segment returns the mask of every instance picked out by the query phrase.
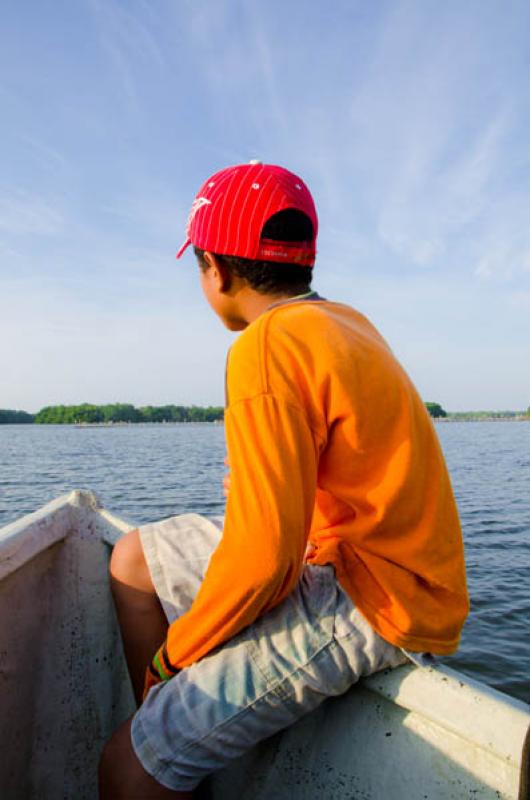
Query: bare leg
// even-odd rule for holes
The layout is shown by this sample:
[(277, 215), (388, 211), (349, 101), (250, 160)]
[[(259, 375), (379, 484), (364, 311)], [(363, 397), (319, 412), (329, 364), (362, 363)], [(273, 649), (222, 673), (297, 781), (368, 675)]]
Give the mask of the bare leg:
[(132, 720), (128, 720), (116, 731), (104, 749), (100, 764), (99, 777), (99, 800), (189, 800), (193, 797), (192, 792), (184, 792), (167, 789), (152, 778), (144, 769), (136, 756), (132, 747), (130, 729)]
[(110, 563), (111, 586), (122, 636), (125, 656), (137, 704), (141, 705), (146, 667), (166, 637), (168, 625), (166, 618), (155, 591), (144, 555), (138, 530), (134, 530), (120, 539), (114, 548)]

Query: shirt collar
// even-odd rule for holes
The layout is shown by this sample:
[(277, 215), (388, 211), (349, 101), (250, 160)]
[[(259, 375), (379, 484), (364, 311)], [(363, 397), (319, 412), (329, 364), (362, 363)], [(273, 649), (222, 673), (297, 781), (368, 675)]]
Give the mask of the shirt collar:
[(325, 300), (315, 291), (311, 290), (310, 291), (302, 294), (287, 298), (287, 299), (276, 302), (267, 307), (267, 311), (268, 310), (284, 305), (289, 304), (296, 302), (309, 301), (321, 301)]

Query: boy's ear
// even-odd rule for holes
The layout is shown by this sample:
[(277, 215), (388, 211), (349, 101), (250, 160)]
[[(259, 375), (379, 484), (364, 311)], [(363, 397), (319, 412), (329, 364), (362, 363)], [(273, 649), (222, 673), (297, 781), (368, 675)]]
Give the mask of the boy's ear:
[(217, 284), (219, 291), (225, 293), (229, 291), (232, 285), (232, 278), (229, 271), (223, 261), (214, 254), (207, 251), (203, 255), (204, 260), (212, 271), (212, 274)]

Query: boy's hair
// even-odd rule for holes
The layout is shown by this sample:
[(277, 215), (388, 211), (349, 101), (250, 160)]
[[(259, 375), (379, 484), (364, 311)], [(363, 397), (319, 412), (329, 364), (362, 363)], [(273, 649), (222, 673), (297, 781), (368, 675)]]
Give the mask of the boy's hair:
[[(260, 260), (254, 260), (234, 256), (214, 254), (224, 265), (230, 273), (246, 280), (252, 289), (262, 294), (275, 294), (286, 293), (292, 295), (301, 294), (310, 291), (313, 268), (294, 263), (282, 263)], [(302, 242), (311, 241), (313, 237), (313, 225), (308, 216), (299, 210), (288, 208), (273, 215), (264, 225), (261, 235), (262, 239), (278, 242)], [(205, 251), (194, 247), (200, 268), (204, 270), (207, 266), (203, 256)]]

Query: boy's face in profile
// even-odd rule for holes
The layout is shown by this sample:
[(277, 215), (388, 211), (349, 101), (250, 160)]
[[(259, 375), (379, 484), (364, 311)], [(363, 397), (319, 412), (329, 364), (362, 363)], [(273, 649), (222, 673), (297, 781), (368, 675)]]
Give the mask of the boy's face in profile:
[(204, 253), (204, 265), (199, 264), (199, 272), (201, 288), (207, 302), (226, 328), (232, 331), (240, 331), (247, 327), (248, 323), (242, 316), (239, 301), (240, 291), (236, 281), (229, 279), (219, 262), (209, 253)]

